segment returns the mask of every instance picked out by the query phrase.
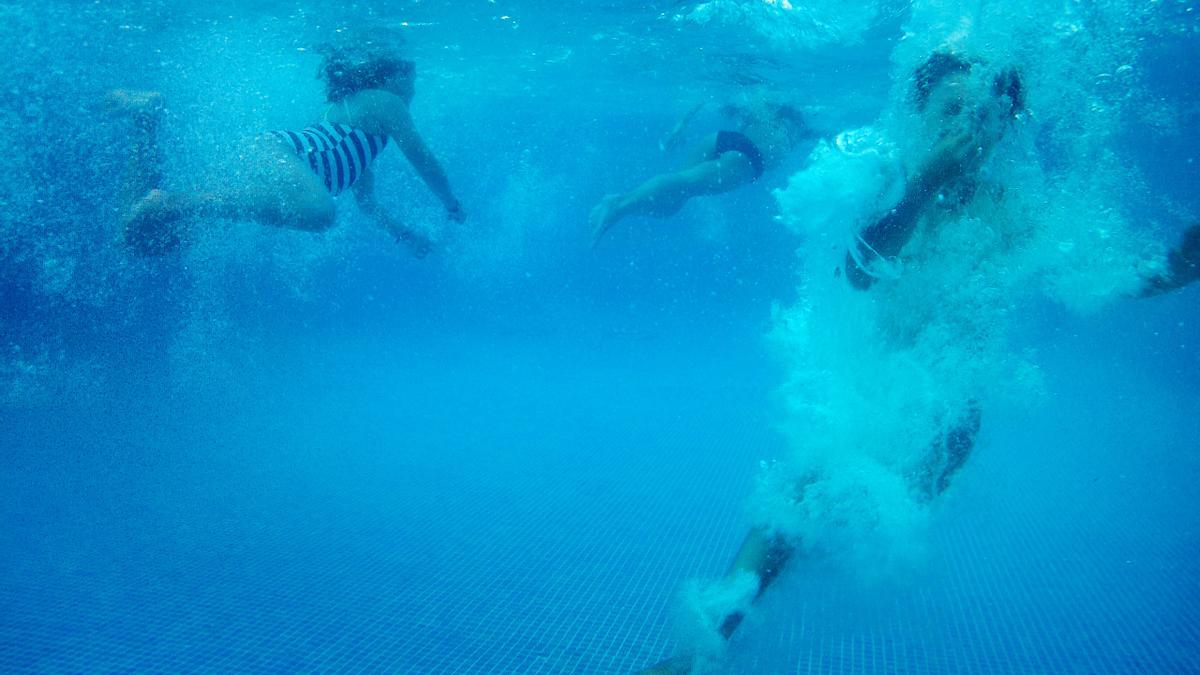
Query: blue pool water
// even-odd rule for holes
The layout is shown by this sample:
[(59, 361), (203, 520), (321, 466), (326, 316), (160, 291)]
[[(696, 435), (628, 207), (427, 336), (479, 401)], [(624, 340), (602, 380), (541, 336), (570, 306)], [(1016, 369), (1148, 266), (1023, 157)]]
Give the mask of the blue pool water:
[[(0, 672), (189, 672), (622, 673), (695, 651), (698, 670), (735, 673), (1200, 672), (1200, 533), (1195, 487), (1200, 479), (1200, 288), (1132, 301), (1132, 269), (1154, 264), (1198, 216), (1200, 5), (1194, 2), (767, 2), (401, 2), (388, 7), (276, 1), (0, 3), (0, 130), (10, 139), (0, 201)], [(317, 235), (219, 219), (203, 220), (179, 252), (141, 259), (120, 242), (121, 190), (131, 127), (105, 109), (105, 93), (120, 86), (162, 91), (165, 188), (192, 188), (247, 135), (310, 124), (323, 108), (314, 46), (350, 26), (399, 40), (419, 71), (412, 114), (469, 215), (454, 225), (395, 149), (377, 160), (377, 194), (386, 207), (439, 242), (430, 258), (416, 261), (341, 197), (337, 227)], [(888, 155), (908, 152), (904, 107), (913, 66), (945, 44), (1022, 70), (1030, 110), (981, 171), (995, 217), (952, 220), (933, 248), (955, 255), (910, 257), (902, 277), (856, 295), (824, 265), (846, 251), (841, 230), (879, 193)], [(657, 144), (696, 101), (732, 99), (765, 88), (801, 109), (816, 133), (756, 184), (694, 201), (670, 219), (629, 217), (591, 250), (587, 214), (601, 198), (687, 161)], [(801, 549), (726, 645), (714, 647), (702, 624), (724, 608), (719, 582), (750, 526), (782, 532)], [(928, 504), (890, 488), (944, 414), (969, 398), (984, 410), (974, 450), (947, 490)], [(868, 127), (892, 136), (849, 153), (843, 131)], [(703, 111), (684, 144), (721, 122)], [(820, 475), (802, 501), (787, 491)]]

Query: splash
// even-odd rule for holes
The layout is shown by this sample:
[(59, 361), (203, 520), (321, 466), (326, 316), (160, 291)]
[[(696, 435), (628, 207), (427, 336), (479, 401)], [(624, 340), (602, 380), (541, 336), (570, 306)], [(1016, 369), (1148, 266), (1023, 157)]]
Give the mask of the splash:
[(676, 15), (675, 21), (746, 32), (765, 42), (772, 51), (781, 52), (817, 49), (829, 45), (847, 45), (860, 43), (865, 32), (874, 25), (880, 14), (880, 6), (871, 3), (851, 4), (836, 2), (792, 2), (788, 0), (712, 0), (692, 6)]
[[(931, 492), (918, 484), (931, 453), (978, 406), (1002, 400), (1031, 403), (1041, 396), (1041, 377), (1032, 356), (1012, 351), (1007, 339), (1025, 301), (1042, 295), (1078, 311), (1094, 311), (1131, 292), (1160, 264), (1162, 250), (1149, 228), (1131, 222), (1123, 207), (1143, 188), (1139, 176), (1113, 150), (1115, 136), (1138, 110), (1137, 58), (1140, 40), (1159, 30), (1150, 7), (1128, 3), (975, 3), (973, 12), (941, 0), (913, 4), (904, 39), (893, 52), (891, 101), (875, 125), (817, 144), (808, 164), (777, 195), (784, 224), (802, 237), (799, 302), (776, 309), (771, 341), (787, 371), (782, 428), (790, 440), (791, 455), (765, 469), (749, 508), (755, 521), (788, 537), (809, 555), (831, 558), (867, 576), (921, 560), (921, 533), (930, 520)], [(984, 87), (999, 69), (1016, 65), (1025, 80), (1029, 109), (981, 169), (975, 190), (961, 208), (932, 206), (938, 226), (921, 228), (905, 250), (902, 277), (859, 294), (835, 273), (855, 232), (892, 207), (930, 141), (910, 103), (911, 72), (934, 50), (949, 50), (978, 59), (973, 87)]]
[(518, 264), (525, 269), (540, 268), (548, 263), (536, 257), (546, 255), (545, 240), (554, 236), (556, 228), (572, 214), (561, 205), (571, 203), (568, 181), (540, 166), (534, 153), (525, 148), (514, 166), (506, 167), (503, 174), (489, 177), (495, 197), (491, 205), (496, 214), (484, 214), (481, 218), (492, 217), (488, 228), (476, 228), (469, 236), (463, 236), (452, 242), (455, 273), (462, 278), (475, 282), (501, 280), (511, 276), (511, 270)]
[(751, 606), (758, 587), (757, 577), (750, 572), (742, 571), (714, 584), (703, 584), (696, 580), (688, 582), (682, 590), (674, 622), (676, 635), (683, 644), (689, 645), (692, 661), (692, 673), (718, 672), (721, 661), (725, 654), (726, 642), (719, 631), (726, 616), (735, 611), (746, 615), (753, 610)]

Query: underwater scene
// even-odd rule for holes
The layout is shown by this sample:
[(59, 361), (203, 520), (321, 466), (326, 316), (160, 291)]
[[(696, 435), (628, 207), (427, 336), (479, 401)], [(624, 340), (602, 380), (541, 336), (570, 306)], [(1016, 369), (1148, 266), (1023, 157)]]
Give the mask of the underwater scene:
[(278, 0), (0, 2), (0, 127), (9, 148), (0, 178), (0, 672), (784, 673), (1194, 673), (1200, 671), (1200, 228), (1200, 3), (1193, 0), (718, 0), (696, 1), (402, 0), (387, 3)]

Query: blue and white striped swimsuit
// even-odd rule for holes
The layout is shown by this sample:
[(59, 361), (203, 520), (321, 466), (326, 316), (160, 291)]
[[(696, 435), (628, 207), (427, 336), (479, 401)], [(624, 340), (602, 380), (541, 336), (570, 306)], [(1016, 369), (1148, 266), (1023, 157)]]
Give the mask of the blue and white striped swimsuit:
[(332, 195), (336, 196), (351, 186), (366, 170), (387, 145), (388, 137), (369, 134), (347, 125), (322, 122), (300, 132), (284, 131), (269, 132), (291, 145), (299, 157), (307, 161), (312, 171)]

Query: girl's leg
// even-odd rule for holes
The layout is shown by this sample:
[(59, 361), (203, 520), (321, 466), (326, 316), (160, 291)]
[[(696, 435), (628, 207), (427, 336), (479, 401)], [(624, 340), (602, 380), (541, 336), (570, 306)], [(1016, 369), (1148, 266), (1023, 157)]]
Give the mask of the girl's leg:
[(190, 220), (209, 218), (252, 220), (268, 225), (310, 231), (322, 231), (333, 225), (335, 212), (332, 198), (316, 179), (279, 140), (271, 137), (261, 137), (244, 141), (237, 157), (238, 171), (211, 179), (218, 189), (202, 192), (167, 192), (155, 189), (146, 194), (131, 210), (125, 224), (126, 241), (142, 255), (160, 255), (178, 246), (185, 234), (183, 223)]
[(133, 128), (129, 137), (130, 143), (121, 189), (121, 204), (127, 207), (161, 184), (161, 166), (157, 135), (162, 113), (162, 97), (158, 92), (148, 91), (114, 90), (108, 94), (108, 104), (113, 111), (127, 114), (131, 119)]

